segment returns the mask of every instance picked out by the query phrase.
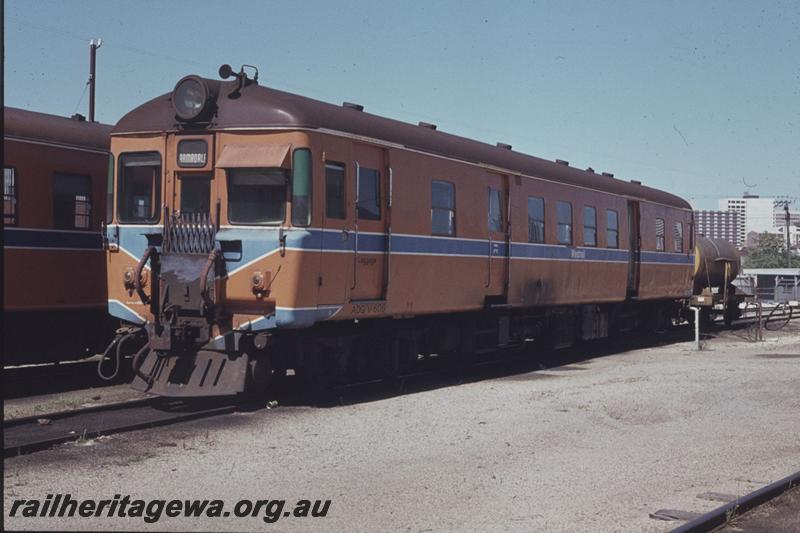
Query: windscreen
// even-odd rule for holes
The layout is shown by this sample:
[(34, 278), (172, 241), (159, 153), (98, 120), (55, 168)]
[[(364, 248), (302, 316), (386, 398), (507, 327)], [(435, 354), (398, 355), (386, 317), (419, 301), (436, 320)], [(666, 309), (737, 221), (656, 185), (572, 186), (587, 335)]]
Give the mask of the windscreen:
[(119, 176), (118, 185), (119, 189), (118, 216), (120, 222), (137, 223), (158, 221), (158, 208), (160, 195), (161, 175), (161, 155), (153, 151), (147, 153), (132, 153), (122, 154), (119, 159)]
[(252, 169), (241, 169), (237, 168), (228, 170), (228, 221), (235, 224), (278, 224), (284, 221), (285, 211), (287, 182), (288, 174), (286, 170), (278, 168)]

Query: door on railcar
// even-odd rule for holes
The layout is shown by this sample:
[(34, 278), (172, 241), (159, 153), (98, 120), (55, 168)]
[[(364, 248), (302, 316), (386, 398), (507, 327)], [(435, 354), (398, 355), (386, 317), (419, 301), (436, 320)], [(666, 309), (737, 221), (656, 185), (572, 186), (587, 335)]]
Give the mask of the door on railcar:
[(629, 253), (628, 266), (627, 289), (627, 297), (632, 298), (638, 296), (640, 277), (641, 242), (640, 209), (639, 202), (634, 200), (628, 200), (628, 233)]
[(487, 174), (487, 190), (486, 194), (488, 237), (487, 268), (487, 304), (507, 304), (509, 267), (510, 244), (509, 239), (510, 201), (508, 184), (510, 179), (507, 175)]
[(341, 305), (346, 301), (353, 279), (352, 268), (353, 264), (352, 255), (354, 236), (351, 231), (352, 225), (353, 209), (349, 209), (354, 197), (350, 191), (354, 182), (355, 168), (351, 161), (349, 144), (337, 138), (326, 138), (323, 155), (323, 182), (320, 190), (324, 191), (324, 204), (322, 208), (322, 228), (320, 240), (320, 263), (318, 301), (319, 305)]
[(387, 254), (388, 244), (387, 234), (388, 220), (388, 189), (389, 181), (388, 156), (385, 150), (368, 145), (354, 144), (353, 153), (355, 172), (355, 190), (354, 201), (351, 207), (353, 215), (353, 277), (350, 289), (350, 301), (385, 299)]

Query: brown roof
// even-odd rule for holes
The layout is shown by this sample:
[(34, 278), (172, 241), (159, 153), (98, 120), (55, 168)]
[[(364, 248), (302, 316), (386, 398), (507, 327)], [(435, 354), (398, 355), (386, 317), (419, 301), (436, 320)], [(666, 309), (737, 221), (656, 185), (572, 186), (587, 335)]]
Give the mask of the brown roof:
[(54, 115), (36, 112), (10, 107), (4, 107), (4, 136), (8, 136), (79, 147), (109, 150), (111, 126), (106, 124), (86, 122)]
[[(690, 205), (683, 199), (670, 193), (586, 171), (488, 144), (424, 127), (407, 123), (265, 87), (253, 83), (245, 87), (238, 98), (227, 98), (236, 86), (236, 82), (220, 82), (216, 80), (205, 80), (210, 84), (219, 84), (218, 109), (209, 129), (260, 127), (328, 129), (385, 141), (425, 152), (476, 163), (483, 163), (520, 173), (611, 193), (643, 199), (680, 208), (691, 209)], [(119, 134), (178, 130), (170, 92), (144, 104), (125, 115), (114, 128), (112, 134)]]

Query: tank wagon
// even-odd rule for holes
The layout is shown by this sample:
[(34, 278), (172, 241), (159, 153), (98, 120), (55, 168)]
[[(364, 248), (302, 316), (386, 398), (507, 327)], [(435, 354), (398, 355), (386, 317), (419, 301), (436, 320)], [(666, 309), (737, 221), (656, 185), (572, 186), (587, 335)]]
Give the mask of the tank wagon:
[(466, 362), (489, 350), (511, 345), (556, 346), (607, 336), (626, 327), (661, 327), (678, 316), (691, 295), (694, 258), (692, 210), (684, 199), (640, 184), (518, 153), (500, 142), (495, 146), (438, 131), (435, 125), (403, 123), (367, 113), (356, 104), (333, 105), (265, 87), (224, 65), (219, 72), (224, 81), (186, 76), (170, 91), (129, 112), (113, 128), (111, 146), (114, 159), (113, 222), (107, 226), (109, 312), (146, 332), (149, 342), (134, 358), (135, 387), (165, 396), (227, 395), (262, 386), (287, 368), (320, 381), (388, 376), (435, 354)]
[(111, 126), (18, 109), (4, 107), (4, 193), (3, 300), (4, 310), (3, 365), (50, 362), (62, 359), (76, 359), (101, 350), (113, 335), (113, 327), (106, 311), (105, 260), (100, 229), (105, 210)]
[(745, 295), (737, 292), (736, 288), (733, 284), (740, 270), (741, 258), (734, 244), (722, 239), (713, 239), (705, 237), (698, 237), (695, 254), (695, 262), (693, 276), (693, 296), (690, 304), (701, 309), (701, 322), (712, 323), (714, 315), (722, 315), (725, 324), (729, 325), (741, 315), (740, 304), (745, 301)]

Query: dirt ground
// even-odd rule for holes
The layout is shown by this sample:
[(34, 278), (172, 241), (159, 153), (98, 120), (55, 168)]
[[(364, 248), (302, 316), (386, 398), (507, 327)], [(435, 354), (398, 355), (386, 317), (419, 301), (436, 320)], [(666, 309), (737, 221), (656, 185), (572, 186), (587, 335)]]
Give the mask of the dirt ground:
[[(283, 406), (108, 437), (5, 460), (4, 495), (6, 528), (48, 530), (345, 531), (668, 531), (682, 523), (653, 520), (648, 515), (662, 508), (704, 513), (722, 504), (696, 497), (705, 491), (743, 495), (800, 469), (800, 324), (796, 322), (782, 332), (768, 334), (766, 342), (750, 343), (730, 332), (708, 341), (700, 353), (689, 342), (613, 354), (563, 366), (332, 407)], [(14, 500), (40, 498), (64, 492), (78, 499), (110, 499), (117, 495), (148, 499), (222, 499), (228, 511), (241, 499), (286, 499), (288, 509), (301, 499), (332, 500), (327, 517), (282, 517), (275, 523), (265, 523), (263, 513), (247, 517), (165, 517), (151, 524), (138, 517), (34, 518), (8, 515)]]

